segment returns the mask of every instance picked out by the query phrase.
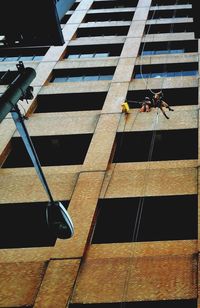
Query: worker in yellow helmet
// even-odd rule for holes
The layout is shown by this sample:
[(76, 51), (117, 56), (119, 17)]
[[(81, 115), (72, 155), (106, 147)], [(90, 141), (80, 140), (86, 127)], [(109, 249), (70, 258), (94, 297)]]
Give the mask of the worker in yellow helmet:
[(130, 109), (130, 108), (127, 102), (125, 102), (121, 104), (122, 110), (123, 113), (128, 114)]

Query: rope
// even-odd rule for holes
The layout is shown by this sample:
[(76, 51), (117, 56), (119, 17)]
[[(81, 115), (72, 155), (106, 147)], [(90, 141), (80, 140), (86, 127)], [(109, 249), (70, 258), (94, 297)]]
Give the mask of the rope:
[[(143, 210), (146, 190), (147, 184), (147, 180), (149, 176), (149, 170), (150, 164), (149, 164), (152, 158), (153, 151), (155, 142), (156, 132), (156, 128), (158, 121), (158, 111), (157, 109), (156, 118), (154, 122), (153, 131), (153, 132), (151, 140), (147, 163), (148, 162), (147, 168), (145, 169), (144, 180), (145, 185), (143, 186), (142, 195), (142, 196), (139, 201), (136, 217), (133, 231), (132, 235), (131, 242), (135, 242), (137, 241), (140, 227)], [(127, 274), (124, 285), (123, 295), (123, 299), (121, 303), (121, 308), (125, 307), (126, 302), (125, 302), (128, 290), (129, 280), (130, 282), (131, 270), (131, 264), (133, 256), (133, 250), (132, 248), (131, 253), (129, 260)]]
[[(140, 74), (144, 83), (145, 83), (146, 88), (153, 94), (155, 94), (150, 88), (149, 89), (146, 81), (143, 75), (142, 67), (143, 65), (143, 54), (146, 42), (145, 43), (145, 38), (147, 34), (148, 36), (151, 27), (151, 23), (150, 23), (147, 31), (145, 37), (143, 34), (144, 40), (143, 47), (141, 53), (141, 57), (140, 70)], [(152, 15), (150, 21), (153, 20), (154, 16), (156, 12), (156, 10), (154, 10)]]
[[(143, 54), (145, 47), (146, 43), (145, 38), (147, 36), (143, 36), (144, 38), (143, 49), (142, 47), (141, 55), (140, 72), (140, 74), (144, 83), (145, 83), (146, 88), (154, 95), (157, 93), (152, 90), (152, 89), (148, 87), (148, 84), (145, 78), (144, 78), (142, 69), (143, 63)], [(172, 22), (170, 28), (170, 33), (174, 32), (173, 31), (174, 25)], [(154, 19), (155, 14), (156, 10), (154, 10), (152, 15), (150, 21)], [(148, 28), (148, 32), (147, 30), (146, 35), (148, 35), (151, 28), (151, 23), (150, 23)], [(176, 16), (176, 9), (175, 7), (174, 12), (172, 18), (175, 18)], [(165, 77), (164, 79), (163, 77), (162, 84), (160, 90), (161, 92), (163, 87)], [(165, 71), (166, 65), (166, 63), (163, 68), (163, 71)], [(176, 5), (177, 5), (179, 0), (176, 0), (175, 6)], [(168, 43), (168, 46), (170, 46), (170, 40)]]

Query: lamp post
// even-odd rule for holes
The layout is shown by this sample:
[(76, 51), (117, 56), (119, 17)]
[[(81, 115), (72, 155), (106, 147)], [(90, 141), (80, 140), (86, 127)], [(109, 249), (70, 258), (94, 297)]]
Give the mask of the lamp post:
[(17, 129), (25, 145), (27, 151), (31, 159), (37, 174), (45, 190), (49, 200), (49, 202), (46, 208), (46, 222), (53, 232), (58, 238), (66, 239), (72, 237), (74, 233), (74, 229), (72, 221), (68, 213), (60, 201), (54, 201), (49, 187), (41, 167), (41, 165), (33, 144), (26, 127), (24, 122), (24, 118), (21, 113), (17, 104), (19, 99), (28, 99), (33, 98), (32, 91), (33, 89), (30, 84), (37, 74), (33, 68), (24, 68), (23, 63), (19, 62), (17, 66), (19, 74), (15, 79), (8, 87), (4, 94), (0, 98), (0, 123), (10, 111), (15, 124)]

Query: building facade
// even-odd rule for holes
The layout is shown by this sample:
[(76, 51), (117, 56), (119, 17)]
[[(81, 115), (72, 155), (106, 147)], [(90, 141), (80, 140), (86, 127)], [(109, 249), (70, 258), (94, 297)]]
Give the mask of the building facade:
[[(55, 200), (63, 201), (73, 221), (76, 234), (69, 240), (56, 239), (49, 234), (45, 221), (45, 207), (48, 200), (10, 115), (0, 124), (0, 221), (1, 234), (0, 267), (0, 307), (51, 307), (92, 308), (129, 306), (134, 308), (163, 307), (200, 307), (198, 303), (198, 255), (199, 129), (199, 45), (192, 29), (191, 1), (187, 0), (77, 0), (62, 20), (62, 29), (65, 42), (63, 46), (0, 48), (0, 93), (4, 92), (11, 81), (5, 73), (9, 70), (15, 74), (17, 61), (23, 61), (24, 65), (35, 69), (37, 76), (31, 84), (34, 88), (34, 100), (20, 102), (19, 106), (22, 113), (28, 117), (25, 123), (36, 149), (44, 172)], [(174, 111), (166, 110), (167, 120), (159, 108), (152, 108), (150, 112), (140, 112), (140, 103), (146, 96), (151, 97), (160, 90)], [(128, 114), (121, 112), (123, 102), (128, 102), (130, 108)]]

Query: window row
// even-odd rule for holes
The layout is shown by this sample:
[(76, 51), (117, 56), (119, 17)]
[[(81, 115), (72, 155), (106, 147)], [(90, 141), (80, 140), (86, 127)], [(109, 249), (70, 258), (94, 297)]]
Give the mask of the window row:
[[(146, 78), (156, 78), (171, 77), (194, 76), (198, 76), (198, 63), (192, 62), (190, 63), (165, 64), (153, 65), (136, 65), (133, 72), (132, 77), (133, 79)], [(112, 80), (116, 67), (111, 66), (109, 67), (81, 68), (77, 69), (63, 69), (53, 70), (52, 75), (50, 82), (56, 83), (69, 82), (97, 81), (104, 80)], [(9, 84), (19, 75), (18, 71), (7, 71), (5, 72), (0, 72), (0, 85), (4, 85)]]
[[(83, 164), (88, 149), (92, 138), (92, 134), (76, 134), (78, 135), (35, 136), (31, 137), (42, 166), (73, 165)], [(183, 160), (198, 159), (198, 134), (197, 129), (186, 129), (182, 130), (156, 131), (154, 144), (151, 161)], [(148, 160), (152, 139), (153, 131), (147, 131), (145, 132), (131, 132), (117, 133), (115, 141), (116, 148), (113, 159), (113, 163), (140, 162), (144, 162)], [(13, 137), (11, 140), (11, 151), (4, 163), (2, 167), (5, 168), (32, 167), (32, 163), (20, 137)]]
[[(49, 94), (38, 95), (36, 98), (36, 106), (35, 113), (56, 112), (79, 111), (90, 110), (102, 110), (107, 94), (107, 92), (92, 92), (88, 93), (86, 92), (84, 93), (76, 93), (54, 94), (47, 95)], [(163, 89), (164, 98), (171, 106), (192, 105), (198, 105), (198, 88), (183, 88)], [(136, 90), (132, 91), (128, 91), (126, 99), (129, 103), (130, 108), (140, 108), (139, 102), (143, 101), (147, 94), (146, 90)], [(154, 92), (158, 92), (160, 89), (153, 89)]]
[[(179, 240), (192, 240), (197, 239), (197, 214), (198, 208), (197, 195), (178, 195), (168, 196), (142, 197), (103, 199), (99, 199), (96, 209), (98, 213), (91, 240), (92, 244), (133, 242), (134, 241), (141, 242)], [(0, 204), (0, 231), (1, 232), (0, 245), (0, 249), (11, 248), (53, 246), (56, 240), (55, 236), (49, 229), (46, 219), (46, 210), (48, 202), (37, 202), (33, 203)], [(137, 213), (143, 197), (143, 206), (140, 223), (137, 220)], [(139, 231), (137, 237), (133, 238), (134, 229), (137, 226)], [(69, 206), (69, 201), (61, 201), (65, 208)], [(11, 225), (15, 232), (10, 232)]]
[[(124, 44), (101, 44), (99, 45), (94, 45), (68, 46), (65, 53), (64, 58), (74, 59), (79, 58), (100, 58), (116, 56), (120, 56)], [(198, 40), (189, 40), (185, 41), (173, 41), (163, 42), (141, 43), (139, 54), (146, 55), (169, 54), (194, 52), (198, 52)], [(0, 61), (8, 62), (9, 61), (40, 61), (47, 51), (47, 49), (41, 50), (36, 51), (31, 54), (26, 50), (25, 51), (20, 48), (16, 49), (9, 50), (5, 49), (0, 49)]]

